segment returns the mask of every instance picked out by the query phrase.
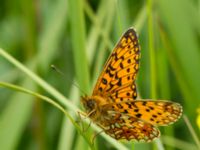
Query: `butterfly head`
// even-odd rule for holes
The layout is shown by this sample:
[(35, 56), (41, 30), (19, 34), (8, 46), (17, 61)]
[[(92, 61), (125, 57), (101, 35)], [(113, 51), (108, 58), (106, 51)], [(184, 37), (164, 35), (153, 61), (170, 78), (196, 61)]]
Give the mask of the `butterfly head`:
[(85, 97), (81, 97), (81, 101), (83, 105), (87, 112), (91, 112), (97, 109), (97, 104), (95, 100), (96, 99), (91, 98), (93, 97), (83, 96)]

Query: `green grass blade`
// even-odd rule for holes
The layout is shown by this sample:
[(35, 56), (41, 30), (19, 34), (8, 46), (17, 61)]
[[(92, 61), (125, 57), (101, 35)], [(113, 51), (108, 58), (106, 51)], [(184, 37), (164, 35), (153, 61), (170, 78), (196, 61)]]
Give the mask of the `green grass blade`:
[(83, 89), (88, 95), (90, 87), (89, 80), (89, 70), (87, 62), (86, 53), (86, 49), (85, 51), (86, 45), (85, 46), (86, 38), (86, 34), (85, 36), (86, 30), (85, 31), (84, 12), (84, 8), (83, 1), (81, 0), (69, 0), (69, 4), (70, 18), (71, 32), (73, 53), (74, 59), (75, 69), (78, 82), (82, 90)]

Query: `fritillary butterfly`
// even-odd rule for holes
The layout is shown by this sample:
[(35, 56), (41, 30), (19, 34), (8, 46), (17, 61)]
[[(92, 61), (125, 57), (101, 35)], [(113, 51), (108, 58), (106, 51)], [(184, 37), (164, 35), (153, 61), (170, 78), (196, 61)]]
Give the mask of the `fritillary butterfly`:
[(83, 104), (86, 110), (87, 115), (110, 136), (118, 140), (122, 139), (142, 141), (149, 142), (160, 135), (159, 128), (158, 130), (157, 126), (163, 126), (168, 125), (178, 120), (182, 113), (182, 108), (180, 104), (168, 101), (156, 100), (136, 100), (137, 94), (135, 81), (136, 77), (139, 67), (140, 51), (140, 47), (138, 42), (138, 38), (133, 28), (130, 28), (124, 33), (119, 41), (115, 47), (112, 53), (108, 59), (102, 72), (98, 79), (94, 89), (92, 96), (86, 96), (81, 98)]

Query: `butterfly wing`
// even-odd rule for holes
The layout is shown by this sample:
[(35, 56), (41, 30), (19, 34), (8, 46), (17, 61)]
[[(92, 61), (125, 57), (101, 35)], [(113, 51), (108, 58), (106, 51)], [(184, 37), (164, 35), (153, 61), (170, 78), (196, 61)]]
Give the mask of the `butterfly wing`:
[(112, 53), (108, 59), (106, 64), (101, 74), (98, 79), (93, 92), (93, 95), (99, 95), (106, 98), (111, 100), (111, 102), (118, 102), (129, 99), (132, 100), (136, 98), (137, 96), (136, 88), (135, 83), (136, 75), (138, 71), (139, 67), (140, 49), (137, 36), (136, 33), (133, 28), (130, 28), (124, 33), (119, 41), (115, 47)]
[(130, 101), (112, 104), (110, 104), (110, 107), (112, 107), (113, 111), (116, 111), (136, 118), (145, 122), (147, 122), (153, 125), (160, 126), (165, 126), (171, 124), (175, 122), (181, 117), (182, 113), (182, 107), (180, 104), (168, 101), (164, 101), (156, 100), (157, 101), (149, 100), (138, 100), (136, 101)]
[(112, 137), (118, 140), (123, 139), (129, 140), (133, 140), (149, 142), (153, 140), (154, 138), (159, 137), (160, 133), (156, 126), (163, 126), (168, 125), (177, 121), (180, 117), (182, 113), (182, 106), (177, 103), (167, 101), (163, 101), (157, 100), (158, 101), (148, 100), (133, 100), (131, 101), (115, 103), (110, 103), (103, 106), (103, 113), (101, 114), (107, 114), (102, 116), (101, 120), (99, 120), (98, 125), (102, 127), (106, 133), (110, 135)]
[(116, 139), (119, 140), (125, 139), (126, 140), (132, 140), (148, 142), (152, 141), (154, 138), (159, 137), (160, 133), (158, 129), (156, 127), (149, 123), (145, 122), (141, 120), (136, 117), (121, 113), (115, 111), (109, 110), (106, 119), (101, 122), (100, 122), (99, 126), (101, 126), (107, 134)]

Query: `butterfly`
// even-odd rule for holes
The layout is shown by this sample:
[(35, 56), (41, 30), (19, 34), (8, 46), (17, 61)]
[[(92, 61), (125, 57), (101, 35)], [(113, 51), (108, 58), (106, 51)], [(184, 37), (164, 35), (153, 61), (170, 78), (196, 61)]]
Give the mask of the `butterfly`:
[(87, 116), (92, 119), (92, 121), (102, 128), (105, 133), (118, 140), (124, 139), (129, 141), (130, 140), (142, 141), (149, 142), (158, 137), (159, 137), (160, 133), (158, 126), (165, 126), (173, 123), (177, 121), (180, 117), (182, 113), (182, 106), (179, 104), (174, 102), (168, 101), (144, 99), (136, 99), (137, 97), (136, 85), (135, 82), (137, 73), (139, 69), (140, 51), (140, 46), (138, 42), (138, 38), (136, 33), (134, 29), (130, 28), (124, 33), (115, 47), (108, 59), (98, 79), (93, 91), (92, 96), (84, 96), (80, 98), (86, 111)]

